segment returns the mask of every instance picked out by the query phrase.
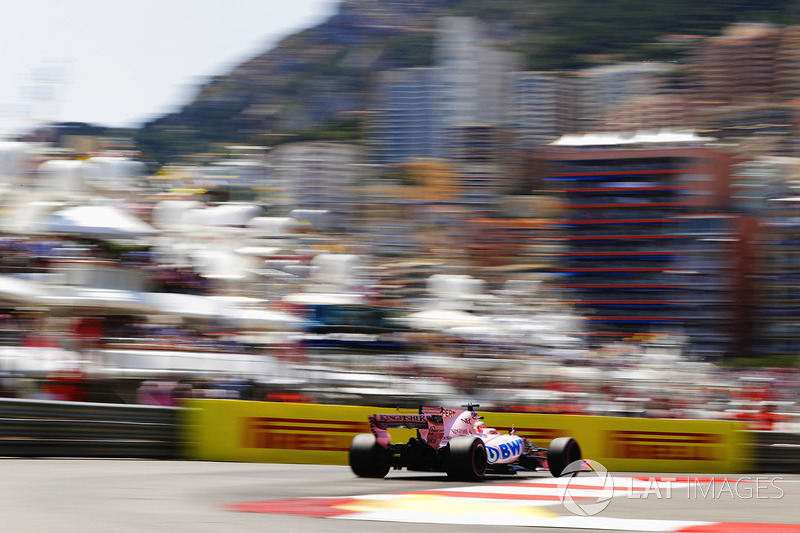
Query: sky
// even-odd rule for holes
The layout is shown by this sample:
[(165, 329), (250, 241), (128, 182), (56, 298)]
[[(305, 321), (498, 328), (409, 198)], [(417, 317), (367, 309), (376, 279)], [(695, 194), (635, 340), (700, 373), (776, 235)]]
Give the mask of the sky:
[(136, 127), (151, 119), (176, 110), (192, 99), (198, 85), (212, 76), (225, 73), (241, 62), (271, 48), (283, 38), (324, 21), (335, 12), (339, 0), (2, 0), (3, 13), (0, 24), (0, 134), (17, 132), (45, 122), (75, 121), (115, 127)]

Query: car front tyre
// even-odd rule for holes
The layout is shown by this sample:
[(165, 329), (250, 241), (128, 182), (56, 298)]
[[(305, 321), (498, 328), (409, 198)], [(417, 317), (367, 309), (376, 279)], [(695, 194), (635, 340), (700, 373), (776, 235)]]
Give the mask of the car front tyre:
[(554, 477), (560, 477), (564, 471), (572, 462), (581, 460), (582, 458), (580, 447), (575, 439), (568, 437), (560, 437), (552, 440), (548, 449), (547, 460), (549, 470)]

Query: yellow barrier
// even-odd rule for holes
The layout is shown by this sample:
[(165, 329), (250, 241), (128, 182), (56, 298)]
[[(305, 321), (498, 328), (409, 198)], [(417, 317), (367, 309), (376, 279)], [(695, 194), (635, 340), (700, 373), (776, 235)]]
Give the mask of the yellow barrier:
[[(373, 413), (387, 411), (372, 407), (341, 406), (225, 400), (193, 400), (185, 400), (184, 405), (189, 408), (184, 426), (187, 458), (197, 460), (294, 463), (305, 464), (348, 464), (347, 452), (354, 434), (370, 432), (366, 416)], [(415, 435), (415, 431), (402, 429), (392, 432), (393, 438), (406, 440)], [(404, 410), (409, 414), (417, 411)]]
[(654, 419), (592, 416), (485, 413), (486, 424), (504, 431), (514, 427), (520, 435), (528, 437), (538, 445), (546, 447), (552, 438), (566, 435), (575, 438), (581, 447), (583, 457), (597, 461), (610, 471), (642, 472), (725, 473), (744, 473), (750, 471), (753, 463), (753, 444), (742, 422), (668, 419)]
[[(486, 424), (505, 432), (513, 427), (521, 435), (546, 448), (552, 439), (561, 436), (572, 436), (580, 443), (584, 458), (596, 460), (610, 471), (649, 472), (743, 473), (751, 470), (753, 445), (740, 422), (685, 420), (498, 413), (484, 413)], [(192, 400), (185, 401), (187, 417), (184, 424), (187, 459), (200, 460), (346, 465), (350, 441), (355, 434), (369, 432), (367, 415), (378, 412), (392, 412), (386, 408), (219, 400)], [(393, 441), (402, 442), (415, 435), (414, 430), (398, 429), (391, 431)], [(417, 411), (402, 410), (409, 414)]]

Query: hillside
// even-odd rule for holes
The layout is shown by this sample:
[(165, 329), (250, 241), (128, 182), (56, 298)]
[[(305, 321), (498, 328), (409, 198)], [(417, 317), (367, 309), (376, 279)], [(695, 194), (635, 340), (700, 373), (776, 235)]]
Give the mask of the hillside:
[(368, 109), (368, 89), (372, 73), (389, 68), (431, 65), (436, 21), (441, 16), (474, 16), (486, 22), (497, 46), (524, 53), (529, 69), (546, 70), (573, 69), (602, 62), (632, 59), (679, 60), (681, 49), (654, 44), (660, 36), (668, 34), (716, 35), (727, 24), (744, 21), (767, 21), (788, 24), (798, 20), (800, 4), (797, 0), (751, 0), (643, 2), (634, 0), (420, 0), (343, 0), (337, 13), (323, 23), (290, 36), (274, 47), (200, 86), (194, 99), (178, 112), (155, 119), (132, 134), (141, 150), (161, 163), (181, 154), (204, 152), (214, 143), (252, 142), (269, 145), (290, 140), (317, 139), (356, 139), (362, 136), (358, 112)]

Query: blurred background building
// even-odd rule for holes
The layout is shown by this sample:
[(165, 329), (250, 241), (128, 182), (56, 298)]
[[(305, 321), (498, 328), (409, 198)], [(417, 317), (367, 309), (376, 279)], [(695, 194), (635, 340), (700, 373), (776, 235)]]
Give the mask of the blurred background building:
[(732, 159), (728, 154), (703, 147), (701, 139), (684, 138), (683, 147), (676, 137), (668, 133), (651, 136), (592, 136), (574, 138), (573, 147), (554, 148), (550, 155), (554, 170), (545, 178), (553, 192), (563, 199), (565, 217), (553, 222), (553, 229), (563, 241), (562, 251), (557, 253), (559, 261), (557, 285), (564, 290), (565, 300), (579, 307), (587, 316), (593, 335), (627, 337), (641, 331), (666, 332), (677, 329), (688, 335), (694, 353), (711, 357), (725, 353), (738, 353), (745, 340), (741, 322), (747, 301), (741, 285), (748, 275), (739, 248), (744, 237), (737, 218), (730, 213), (730, 178)]
[(411, 159), (430, 157), (435, 158), (443, 156), (443, 139), (445, 119), (444, 103), (447, 98), (443, 90), (440, 70), (433, 68), (410, 68), (385, 71), (378, 74), (374, 89), (373, 103), (375, 114), (371, 122), (372, 149), (377, 163), (388, 165), (400, 164)]
[(546, 145), (562, 135), (579, 131), (577, 123), (577, 86), (573, 76), (567, 73), (533, 72), (517, 72), (509, 74), (508, 123), (514, 143), (523, 149)]
[(280, 215), (289, 215), (285, 209), (326, 212), (323, 230), (334, 232), (356, 231), (359, 205), (359, 186), (363, 169), (364, 157), (362, 149), (358, 146), (341, 143), (306, 142), (285, 144), (275, 148), (269, 155), (270, 179), (278, 191), (282, 191), (281, 198), (278, 202), (283, 209)]
[[(225, 353), (249, 379), (269, 369), (269, 387), (303, 390), (317, 400), (407, 401), (481, 394), (502, 407), (512, 401), (543, 403), (548, 390), (578, 411), (641, 413), (620, 403), (646, 372), (675, 397), (712, 404), (717, 417), (727, 408), (695, 380), (733, 381), (717, 363), (754, 357), (779, 362), (800, 354), (797, 263), (800, 168), (797, 163), (798, 29), (771, 24), (735, 24), (718, 36), (666, 35), (648, 45), (680, 49), (671, 61), (633, 61), (592, 54), (573, 69), (537, 69), (512, 37), (516, 25), (426, 12), (428, 2), (413, 5), (427, 17), (402, 26), (388, 12), (397, 6), (349, 1), (330, 22), (287, 43), (296, 54), (255, 58), (203, 87), (185, 125), (179, 112), (156, 123), (149, 132), (186, 139), (202, 128), (202, 116), (231, 111), (220, 130), (232, 138), (148, 168), (118, 135), (113, 144), (83, 127), (54, 128), (0, 148), (4, 288), (0, 292), (10, 338), (45, 332), (73, 340), (94, 335), (96, 352), (85, 352), (153, 377), (158, 369), (173, 378), (196, 364), (212, 376), (224, 375)], [(393, 56), (397, 50), (427, 52), (417, 66)], [(272, 76), (281, 83), (278, 93), (266, 94)], [(152, 339), (160, 356), (142, 350)], [(191, 352), (194, 363), (170, 355)], [(82, 323), (64, 326), (70, 312)], [(688, 406), (664, 408), (687, 415)]]

